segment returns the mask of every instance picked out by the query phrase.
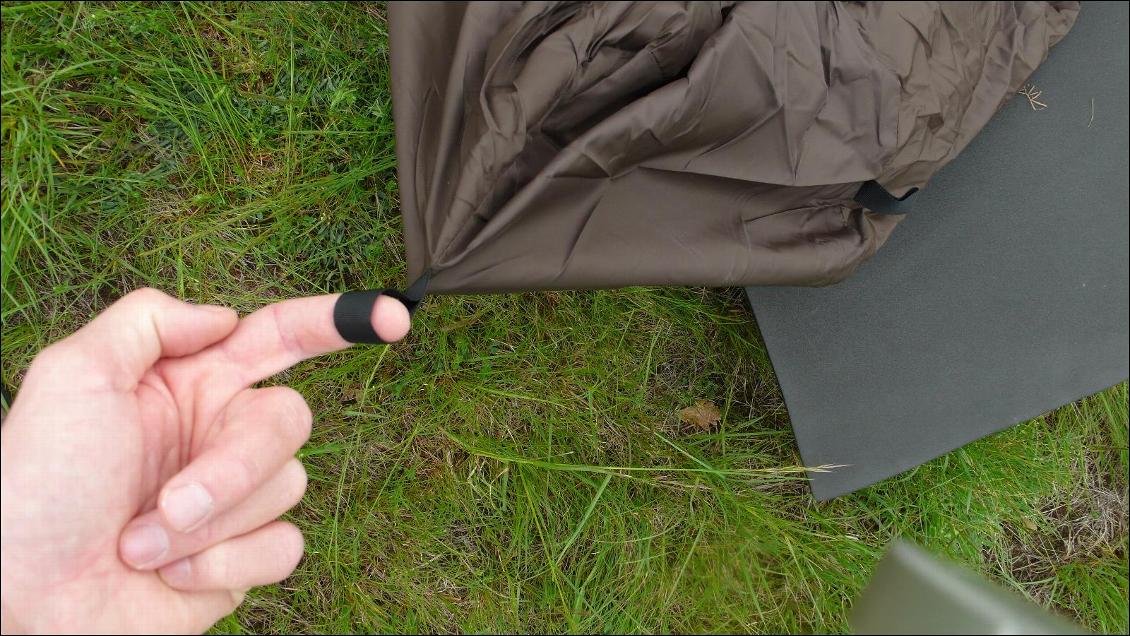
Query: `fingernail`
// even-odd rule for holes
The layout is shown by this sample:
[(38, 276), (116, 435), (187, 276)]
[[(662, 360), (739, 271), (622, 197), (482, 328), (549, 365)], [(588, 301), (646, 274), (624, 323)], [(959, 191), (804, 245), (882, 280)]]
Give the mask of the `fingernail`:
[(121, 556), (131, 567), (140, 568), (156, 561), (165, 555), (169, 547), (169, 539), (165, 530), (160, 526), (153, 524), (145, 524), (132, 527), (123, 534), (121, 541)]
[(193, 529), (205, 520), (213, 509), (213, 499), (205, 488), (198, 483), (192, 482), (169, 490), (162, 499), (161, 506), (163, 515), (171, 527), (180, 532), (187, 532)]
[(190, 582), (192, 569), (189, 557), (180, 560), (165, 566), (160, 569), (160, 576), (169, 584), (175, 587), (187, 585)]

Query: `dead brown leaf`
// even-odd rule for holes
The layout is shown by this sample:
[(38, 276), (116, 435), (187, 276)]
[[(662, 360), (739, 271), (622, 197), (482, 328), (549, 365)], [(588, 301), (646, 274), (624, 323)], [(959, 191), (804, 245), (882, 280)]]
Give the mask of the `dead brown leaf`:
[(718, 408), (713, 402), (707, 401), (696, 401), (694, 405), (683, 409), (679, 413), (679, 417), (682, 422), (686, 424), (691, 424), (704, 430), (708, 430), (718, 423), (721, 418), (721, 414)]

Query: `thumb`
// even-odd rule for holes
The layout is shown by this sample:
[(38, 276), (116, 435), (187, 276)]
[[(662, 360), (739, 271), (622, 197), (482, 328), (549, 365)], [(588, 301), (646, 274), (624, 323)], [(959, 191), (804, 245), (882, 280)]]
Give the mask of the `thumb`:
[(150, 367), (162, 357), (177, 357), (194, 353), (226, 337), (238, 324), (238, 316), (234, 310), (216, 306), (191, 304), (173, 298), (157, 290), (145, 288), (134, 291), (120, 299), (78, 331), (48, 348), (41, 355), (43, 365), (51, 367), (53, 372), (66, 374), (79, 384), (90, 381), (121, 390), (132, 390)]

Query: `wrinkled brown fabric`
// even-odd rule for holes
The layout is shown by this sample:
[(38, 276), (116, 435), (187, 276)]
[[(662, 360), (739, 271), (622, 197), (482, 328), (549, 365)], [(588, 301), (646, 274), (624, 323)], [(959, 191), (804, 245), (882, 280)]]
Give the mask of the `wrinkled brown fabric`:
[(933, 173), (959, 153), (1069, 30), (1079, 9), (1076, 2), (931, 3), (927, 2), (691, 2), (529, 3), (476, 2), (468, 3), (393, 3), (389, 14), (401, 203), (411, 279), (430, 269), (433, 292), (476, 292), (653, 285), (822, 285), (842, 279), (880, 247), (900, 217), (873, 213), (852, 200), (862, 183), (873, 179), (897, 196), (923, 186)]

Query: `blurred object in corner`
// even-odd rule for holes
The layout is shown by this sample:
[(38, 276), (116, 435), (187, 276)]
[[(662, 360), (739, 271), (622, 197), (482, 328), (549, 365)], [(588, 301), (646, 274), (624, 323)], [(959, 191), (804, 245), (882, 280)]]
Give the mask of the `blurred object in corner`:
[(871, 581), (853, 608), (849, 622), (857, 634), (1086, 634), (1079, 627), (1060, 617), (972, 572), (933, 556), (918, 546), (903, 540), (896, 540), (878, 565)]

